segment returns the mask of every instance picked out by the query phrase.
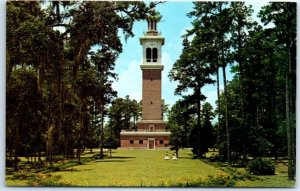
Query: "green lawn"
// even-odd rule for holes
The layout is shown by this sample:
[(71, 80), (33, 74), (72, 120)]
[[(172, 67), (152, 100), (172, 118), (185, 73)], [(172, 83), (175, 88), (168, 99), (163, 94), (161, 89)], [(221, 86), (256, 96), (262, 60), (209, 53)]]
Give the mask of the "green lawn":
[[(189, 150), (179, 151), (179, 160), (164, 160), (163, 158), (166, 151), (160, 150), (117, 150), (112, 154), (112, 158), (101, 159), (90, 162), (87, 164), (74, 167), (66, 171), (56, 172), (52, 174), (62, 176), (62, 182), (76, 186), (159, 186), (185, 178), (192, 177), (206, 176), (221, 173), (220, 170), (212, 166), (206, 164), (198, 160), (193, 160)], [(170, 155), (172, 153), (168, 151)]]
[(235, 186), (236, 187), (255, 187), (259, 188), (278, 187), (293, 187), (295, 186), (295, 182), (293, 181), (289, 181), (287, 175), (274, 175), (270, 176), (258, 176), (260, 180), (251, 181), (249, 180), (242, 181), (238, 181)]
[[(232, 174), (229, 177), (228, 171), (223, 171), (225, 167), (219, 167), (216, 163), (212, 164), (206, 161), (192, 159), (191, 150), (179, 150), (179, 160), (163, 160), (166, 150), (115, 150), (112, 154), (112, 159), (107, 156), (103, 159), (99, 159), (86, 162), (82, 165), (78, 165), (47, 174), (40, 173), (39, 176), (44, 178), (48, 175), (52, 177), (44, 179), (50, 183), (36, 185), (54, 185), (57, 181), (60, 185), (75, 186), (151, 186), (187, 186), (187, 181), (190, 186), (228, 186), (234, 178)], [(250, 179), (234, 179), (235, 187), (294, 187), (296, 182), (287, 180), (286, 165), (281, 164), (275, 167), (278, 175), (270, 176), (256, 176)], [(8, 179), (13, 175), (7, 175), (6, 184), (9, 186), (28, 186), (27, 180), (14, 179), (16, 180)], [(234, 170), (240, 171), (242, 176), (246, 175), (244, 168), (231, 168)], [(88, 159), (93, 154), (86, 154), (81, 157)], [(55, 179), (59, 176), (62, 177), (57, 180)], [(170, 150), (169, 155), (173, 154)], [(213, 177), (208, 176), (213, 175)]]

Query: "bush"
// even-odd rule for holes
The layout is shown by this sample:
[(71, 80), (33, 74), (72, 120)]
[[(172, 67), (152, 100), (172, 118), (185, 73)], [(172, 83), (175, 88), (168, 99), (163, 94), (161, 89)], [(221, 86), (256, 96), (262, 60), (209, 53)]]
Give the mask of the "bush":
[(219, 173), (214, 175), (210, 175), (207, 177), (200, 176), (196, 177), (192, 177), (178, 178), (177, 180), (170, 182), (163, 182), (163, 181), (159, 183), (159, 186), (176, 187), (233, 187), (235, 184), (235, 180), (231, 179), (231, 178), (228, 174), (219, 172), (221, 173)]
[(38, 173), (33, 176), (27, 179), (28, 180), (27, 183), (29, 186), (68, 186), (65, 184), (60, 182), (61, 176), (54, 176), (50, 174), (40, 173)]
[(32, 168), (39, 169), (41, 169), (45, 167), (46, 165), (45, 161), (38, 161), (32, 164)]
[(219, 155), (212, 154), (209, 158), (210, 163), (211, 162), (215, 162), (220, 161), (220, 159)]
[(233, 168), (227, 167), (222, 170), (224, 171), (229, 174), (230, 174), (231, 178), (236, 181), (241, 180), (258, 180), (259, 178), (249, 174), (250, 173), (241, 172)]
[[(6, 166), (9, 167), (13, 167), (14, 165), (14, 159), (12, 158), (6, 158)], [(19, 163), (21, 161), (19, 157), (17, 160)]]
[(6, 166), (8, 167), (12, 167), (14, 162), (14, 160), (9, 158), (6, 158)]
[(275, 167), (274, 163), (270, 160), (266, 160), (261, 158), (257, 158), (253, 160), (247, 165), (247, 171), (255, 175), (274, 175), (275, 173)]
[(9, 179), (14, 180), (26, 180), (28, 178), (35, 176), (35, 175), (34, 173), (24, 169), (23, 169), (21, 170), (20, 170), (16, 172), (14, 172), (12, 177)]

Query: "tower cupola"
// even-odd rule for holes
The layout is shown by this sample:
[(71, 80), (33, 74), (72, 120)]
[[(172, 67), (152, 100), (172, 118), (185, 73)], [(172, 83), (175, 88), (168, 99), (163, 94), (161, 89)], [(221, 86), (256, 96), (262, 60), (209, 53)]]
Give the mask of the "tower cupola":
[(161, 19), (162, 17), (159, 12), (157, 12), (153, 9), (152, 9), (147, 17), (148, 27), (148, 29), (146, 33), (140, 38), (140, 42), (143, 47), (143, 61), (141, 67), (141, 69), (145, 69), (151, 67), (149, 68), (163, 69), (163, 66), (161, 62), (161, 48), (164, 44), (164, 39), (161, 35), (157, 30), (157, 24)]
[(153, 34), (151, 35), (158, 35), (157, 27), (157, 23), (161, 20), (162, 17), (159, 12), (156, 12), (155, 9), (152, 9), (147, 17), (148, 27), (147, 35), (148, 34), (149, 35)]

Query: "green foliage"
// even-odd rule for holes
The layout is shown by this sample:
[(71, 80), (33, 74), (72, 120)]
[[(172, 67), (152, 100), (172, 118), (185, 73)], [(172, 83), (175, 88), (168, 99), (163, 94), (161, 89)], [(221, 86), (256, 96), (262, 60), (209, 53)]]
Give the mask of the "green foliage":
[[(125, 99), (123, 98), (118, 98), (112, 101), (112, 103), (108, 110), (109, 121), (108, 126), (109, 129), (111, 128), (111, 130), (106, 131), (110, 133), (111, 138), (117, 139), (119, 143), (121, 129), (122, 130), (136, 130), (136, 122), (138, 118), (138, 115), (141, 110), (141, 108), (137, 101), (133, 99), (130, 99), (128, 95), (127, 95)], [(131, 123), (131, 122), (133, 118), (133, 123)]]
[(220, 161), (220, 156), (217, 154), (211, 154), (213, 155), (209, 156), (209, 158), (208, 158), (210, 162), (215, 162)]
[(28, 186), (44, 186), (42, 187), (51, 186), (68, 186), (67, 184), (63, 183), (60, 182), (61, 176), (54, 176), (50, 174), (38, 173), (33, 176), (29, 177), (28, 178), (27, 182)]
[(206, 147), (206, 145), (203, 139), (203, 136), (200, 128), (202, 127), (195, 125), (194, 125), (188, 135), (188, 143), (189, 147), (191, 147), (195, 158), (199, 158), (203, 157), (204, 154), (208, 151), (208, 147)]
[[(14, 163), (14, 160), (10, 158), (6, 158), (6, 167), (12, 167)], [(18, 159), (18, 162), (20, 162), (20, 159)]]
[(104, 148), (117, 149), (119, 146), (119, 140), (112, 136), (107, 136), (109, 137), (105, 137), (104, 142)]
[(34, 177), (35, 175), (35, 173), (33, 172), (31, 172), (27, 170), (20, 170), (16, 172), (14, 172), (12, 177), (9, 178), (12, 180), (26, 180), (28, 178)]
[[(91, 147), (99, 144), (99, 138), (94, 136), (99, 131), (101, 114), (117, 93), (112, 88), (113, 79), (117, 77), (114, 72), (115, 62), (122, 50), (121, 38), (118, 33), (122, 31), (126, 39), (134, 35), (132, 29), (134, 21), (146, 19), (148, 14), (159, 2), (154, 2), (147, 5), (143, 2), (62, 2), (56, 1), (43, 4), (43, 2), (25, 2), (9, 1), (7, 5), (7, 39), (6, 43), (7, 93), (7, 119), (6, 132), (8, 153), (14, 153), (16, 159), (20, 156), (40, 156), (41, 152), (45, 152), (47, 160), (52, 164), (53, 154), (62, 154), (67, 158), (73, 157), (73, 149), (85, 146)], [(77, 157), (80, 161), (80, 152)], [(17, 170), (17, 162), (14, 169)]]
[(274, 163), (270, 160), (268, 160), (260, 158), (256, 158), (249, 162), (249, 164), (247, 166), (247, 171), (255, 175), (274, 175), (275, 173), (275, 167)]
[(229, 174), (230, 174), (231, 178), (236, 181), (243, 180), (241, 181), (249, 180), (253, 181), (255, 180), (259, 180), (259, 178), (248, 173), (242, 172), (239, 171), (235, 169), (230, 167), (225, 167), (227, 168), (221, 169), (224, 171)]
[(181, 127), (178, 125), (169, 121), (168, 122), (167, 127), (171, 134), (169, 138), (169, 145), (171, 145), (171, 150), (175, 150), (177, 154), (180, 148), (184, 148), (187, 144), (187, 136), (186, 132), (185, 132), (183, 127)]
[(159, 186), (170, 187), (232, 187), (235, 185), (235, 181), (230, 178), (231, 177), (226, 174), (220, 173), (216, 175), (210, 175), (206, 177), (201, 177), (201, 176), (193, 178), (181, 178), (176, 180), (169, 183), (160, 182)]
[(32, 168), (37, 169), (41, 169), (45, 168), (46, 164), (46, 162), (41, 160), (41, 161), (34, 162), (32, 165)]

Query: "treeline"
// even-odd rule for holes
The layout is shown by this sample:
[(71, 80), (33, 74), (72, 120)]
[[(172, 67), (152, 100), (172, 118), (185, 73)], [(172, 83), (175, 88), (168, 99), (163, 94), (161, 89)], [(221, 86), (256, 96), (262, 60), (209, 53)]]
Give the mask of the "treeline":
[[(187, 30), (183, 38), (183, 52), (175, 63), (169, 74), (170, 79), (179, 82), (175, 94), (182, 95), (182, 99), (177, 102), (170, 112), (178, 116), (170, 120), (170, 124), (176, 124), (173, 131), (181, 131), (187, 141), (180, 143), (177, 147), (188, 145), (192, 148), (196, 157), (201, 157), (211, 145), (211, 139), (219, 151), (219, 160), (230, 163), (246, 162), (248, 156), (256, 157), (269, 156), (275, 157), (288, 155), (289, 179), (294, 179), (296, 158), (295, 149), (295, 139), (296, 124), (295, 120), (296, 86), (296, 3), (290, 2), (269, 3), (261, 9), (258, 16), (265, 27), (251, 19), (252, 10), (251, 6), (247, 6), (242, 2), (195, 2), (193, 10), (188, 15), (192, 20), (193, 29)], [(206, 97), (201, 90), (206, 84), (218, 84), (216, 93), (218, 97), (216, 110), (217, 122), (215, 128), (206, 129), (211, 125), (205, 122), (204, 101)], [(231, 82), (227, 80), (226, 71), (230, 67), (234, 76)], [(222, 84), (224, 88), (220, 89), (220, 75), (223, 79)], [(189, 140), (198, 140), (197, 144)]]
[[(53, 155), (62, 155), (67, 158), (74, 156), (73, 150), (77, 148), (77, 157), (80, 162), (80, 153), (84, 146), (92, 147), (99, 146), (99, 138), (104, 139), (103, 120), (106, 114), (112, 116), (109, 123), (116, 126), (119, 121), (116, 110), (107, 108), (118, 93), (112, 89), (112, 81), (118, 77), (114, 72), (115, 62), (122, 49), (121, 39), (118, 34), (122, 32), (126, 38), (133, 37), (132, 27), (134, 22), (146, 19), (149, 11), (159, 3), (129, 2), (58, 1), (43, 2), (27, 1), (7, 1), (7, 17), (6, 65), (7, 83), (6, 96), (7, 100), (6, 111), (6, 156), (13, 163), (14, 169), (18, 170), (18, 156), (34, 157), (34, 161), (40, 161), (42, 156), (46, 156), (46, 161), (52, 164)], [(128, 128), (128, 115), (137, 116), (137, 112), (129, 108), (124, 120), (122, 117), (122, 128)], [(127, 103), (138, 110), (136, 101), (127, 98), (120, 101)], [(110, 136), (106, 139), (116, 139)], [(104, 141), (100, 144), (103, 148)]]

